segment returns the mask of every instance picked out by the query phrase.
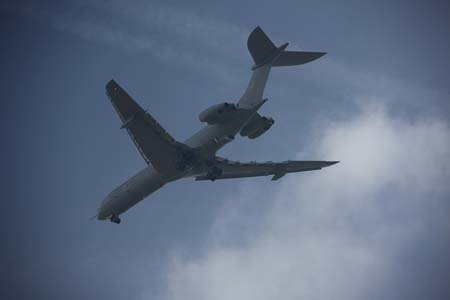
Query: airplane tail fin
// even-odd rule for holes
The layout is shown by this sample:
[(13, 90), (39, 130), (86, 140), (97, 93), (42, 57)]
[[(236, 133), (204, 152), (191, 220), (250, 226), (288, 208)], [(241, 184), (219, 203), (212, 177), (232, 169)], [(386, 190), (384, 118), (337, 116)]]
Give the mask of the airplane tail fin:
[(293, 51), (286, 51), (288, 43), (284, 44), (277, 48), (270, 39), (259, 26), (253, 30), (248, 39), (247, 44), (248, 49), (255, 63), (253, 69), (266, 65), (270, 65), (275, 67), (284, 66), (291, 66), (304, 64), (310, 62), (319, 58), (326, 54), (325, 52), (315, 52)]
[(257, 107), (262, 103), (264, 89), (272, 66), (275, 67), (299, 65), (307, 63), (319, 58), (327, 53), (321, 52), (285, 51), (289, 43), (285, 43), (277, 48), (270, 39), (263, 31), (260, 27), (256, 27), (251, 33), (247, 42), (247, 46), (255, 64), (252, 68), (253, 73), (247, 88), (243, 95), (238, 102), (238, 107), (247, 109), (251, 109)]

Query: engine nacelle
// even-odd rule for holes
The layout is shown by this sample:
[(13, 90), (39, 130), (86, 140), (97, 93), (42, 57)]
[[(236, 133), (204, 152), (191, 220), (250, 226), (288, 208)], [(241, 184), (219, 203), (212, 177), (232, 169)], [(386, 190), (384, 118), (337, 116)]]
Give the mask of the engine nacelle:
[(200, 113), (199, 118), (200, 122), (205, 122), (211, 125), (214, 124), (220, 123), (226, 120), (236, 111), (236, 107), (235, 104), (224, 102), (226, 103), (222, 103), (212, 106), (209, 108)]
[(257, 118), (253, 120), (243, 128), (240, 132), (241, 136), (246, 136), (251, 139), (257, 138), (270, 129), (273, 124), (274, 124), (274, 120), (272, 118), (264, 117), (259, 117), (259, 114)]

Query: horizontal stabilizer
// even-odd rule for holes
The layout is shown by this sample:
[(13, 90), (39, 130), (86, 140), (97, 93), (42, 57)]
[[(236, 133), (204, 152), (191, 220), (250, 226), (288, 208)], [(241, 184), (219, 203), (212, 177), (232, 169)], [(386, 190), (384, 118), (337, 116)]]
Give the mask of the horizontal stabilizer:
[(315, 60), (325, 55), (327, 53), (325, 52), (314, 52), (292, 51), (284, 51), (273, 63), (272, 61), (272, 66), (291, 66), (304, 64)]
[(277, 47), (258, 25), (251, 33), (248, 38), (247, 45), (249, 51), (255, 63), (253, 70), (265, 65), (276, 66), (291, 66), (304, 64), (310, 62), (319, 58), (326, 54), (325, 52), (315, 52), (293, 51), (286, 51), (287, 43)]

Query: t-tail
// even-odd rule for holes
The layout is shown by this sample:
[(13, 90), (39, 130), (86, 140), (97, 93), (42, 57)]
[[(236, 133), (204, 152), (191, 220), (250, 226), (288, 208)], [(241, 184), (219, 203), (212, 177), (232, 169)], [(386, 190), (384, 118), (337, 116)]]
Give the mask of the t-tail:
[(249, 36), (247, 43), (248, 49), (255, 63), (253, 67), (252, 66), (253, 73), (248, 86), (244, 94), (238, 102), (238, 107), (246, 109), (250, 109), (261, 103), (263, 99), (263, 93), (270, 71), (271, 67), (276, 67), (300, 65), (310, 62), (319, 58), (326, 54), (325, 52), (286, 51), (288, 44), (287, 42), (277, 48), (260, 27), (256, 27)]

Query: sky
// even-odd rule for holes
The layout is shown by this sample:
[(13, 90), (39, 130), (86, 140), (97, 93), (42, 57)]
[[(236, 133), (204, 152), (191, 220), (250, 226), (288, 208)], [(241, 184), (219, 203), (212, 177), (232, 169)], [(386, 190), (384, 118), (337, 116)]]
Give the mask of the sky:
[[(450, 69), (450, 6), (447, 1), (142, 1), (5, 1), (0, 2), (1, 41), (0, 58), (2, 157), (1, 179), (3, 194), (1, 204), (0, 299), (156, 299), (160, 300), (245, 299), (450, 299)], [(204, 126), (198, 120), (198, 113), (215, 103), (237, 101), (245, 89), (251, 74), (252, 61), (245, 45), (248, 34), (259, 24), (278, 46), (287, 41), (291, 50), (324, 51), (329, 54), (304, 66), (273, 69), (264, 95), (269, 99), (260, 112), (276, 120), (273, 128), (256, 140), (238, 138), (220, 151), (219, 155), (240, 161), (283, 161), (289, 159), (342, 161), (321, 171), (290, 174), (273, 183), (269, 177), (203, 182), (181, 180), (167, 185), (124, 214), (120, 225), (90, 220), (102, 200), (113, 189), (146, 166), (121, 125), (103, 90), (107, 81), (114, 78), (180, 142)]]

